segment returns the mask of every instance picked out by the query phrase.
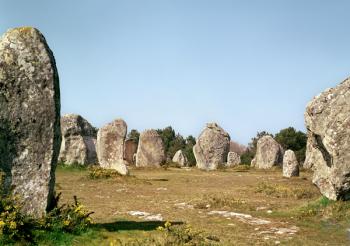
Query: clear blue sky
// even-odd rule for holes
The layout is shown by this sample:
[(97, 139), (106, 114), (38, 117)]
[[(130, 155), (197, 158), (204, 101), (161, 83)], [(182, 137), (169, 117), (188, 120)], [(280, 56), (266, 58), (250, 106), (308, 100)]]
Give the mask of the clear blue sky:
[(60, 77), (62, 113), (79, 113), (97, 127), (119, 117), (125, 119), (130, 129), (160, 128), (170, 125), (184, 135), (193, 134), (196, 138), (207, 122), (216, 121), (231, 134), (231, 138), (245, 144), (259, 131), (266, 130), (275, 133), (282, 128), (291, 126), (304, 131), (303, 113), (307, 102), (326, 88), (335, 86), (350, 74), (350, 20), (349, 15), (350, 1), (296, 0), (233, 1), (219, 0), (121, 0), (62, 0), (58, 1), (38, 0), (0, 0), (0, 32), (19, 26), (34, 26), (42, 31), (55, 55)]

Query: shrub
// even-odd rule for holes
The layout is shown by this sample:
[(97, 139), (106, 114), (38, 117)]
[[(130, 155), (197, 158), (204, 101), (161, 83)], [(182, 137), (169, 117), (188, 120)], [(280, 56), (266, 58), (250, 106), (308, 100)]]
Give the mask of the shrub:
[(104, 179), (120, 177), (123, 176), (120, 173), (113, 169), (95, 168), (91, 168), (89, 171), (89, 177), (92, 179)]
[[(74, 204), (65, 204), (59, 207), (56, 207), (52, 210), (42, 219), (41, 223), (41, 229), (49, 230), (66, 232), (74, 234), (79, 234), (85, 231), (92, 223), (90, 216), (93, 212), (89, 212), (78, 200), (76, 196), (74, 196)], [(59, 199), (60, 194), (59, 194), (57, 199)]]
[(0, 204), (0, 234), (1, 238), (0, 242), (8, 242), (13, 240), (16, 241), (23, 241), (21, 240), (29, 241), (33, 238), (32, 231), (36, 226), (35, 221), (28, 216), (25, 216), (21, 211), (21, 206), (17, 205), (18, 203), (17, 199), (10, 196), (6, 196), (1, 199)]
[[(59, 207), (57, 206), (60, 194), (55, 198), (55, 207), (41, 219), (37, 219), (23, 213), (22, 211), (23, 207), (20, 202), (18, 197), (14, 195), (4, 193), (0, 186), (0, 245), (6, 245), (17, 242), (24, 242), (22, 243), (28, 242), (34, 244), (38, 235), (54, 231), (62, 233), (63, 232), (74, 234), (79, 234), (87, 229), (92, 222), (90, 216), (93, 212), (88, 212), (80, 202), (79, 204), (77, 197), (74, 196), (74, 204), (65, 204)], [(0, 182), (1, 182), (3, 175), (0, 171)]]
[(165, 222), (164, 226), (162, 227), (158, 227), (157, 230), (160, 231), (165, 232), (166, 234), (164, 245), (190, 245), (188, 246), (205, 245), (209, 246), (212, 245), (217, 245), (220, 240), (218, 237), (211, 235), (205, 235), (205, 233), (201, 231), (195, 230), (189, 225), (186, 225), (174, 226), (169, 222)]

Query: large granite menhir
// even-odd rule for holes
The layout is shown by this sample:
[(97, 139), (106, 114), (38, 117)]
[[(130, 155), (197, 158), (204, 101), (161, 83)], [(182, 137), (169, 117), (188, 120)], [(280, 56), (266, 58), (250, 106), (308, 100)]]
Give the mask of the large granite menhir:
[(95, 145), (96, 143), (96, 129), (85, 119), (79, 115), (73, 114), (65, 114), (61, 119), (61, 123), (62, 141), (60, 153), (58, 161), (69, 165), (72, 164), (78, 164), (82, 165), (95, 164), (97, 161), (97, 157)]
[(30, 27), (10, 29), (0, 38), (0, 167), (6, 175), (2, 186), (5, 191), (12, 191), (18, 198), (23, 207), (23, 212), (34, 217), (41, 217), (52, 205), (55, 180), (55, 171), (61, 142), (60, 119), (60, 101), (59, 80), (54, 57), (43, 36), (38, 30)]
[(332, 200), (346, 199), (350, 199), (350, 79), (347, 79), (334, 88), (328, 89), (313, 99), (307, 106), (305, 116), (306, 127), (308, 131), (308, 146), (306, 154), (306, 167), (311, 167), (314, 171), (313, 182), (320, 190), (323, 195)]
[(103, 168), (108, 169), (113, 169), (117, 170), (120, 174), (124, 175), (128, 174), (127, 164), (124, 158), (124, 145), (127, 132), (127, 125), (125, 121), (121, 119), (117, 119), (112, 122), (106, 125), (99, 129), (97, 136), (97, 142), (96, 146), (99, 165)]
[(257, 143), (257, 149), (256, 154), (253, 160), (252, 161), (251, 165), (259, 169), (268, 169), (273, 167), (274, 166), (278, 165), (282, 166), (284, 151), (280, 144), (270, 136), (268, 135), (267, 135), (260, 138)]
[(229, 150), (230, 146), (230, 137), (228, 133), (221, 128), (218, 124), (214, 123), (208, 123), (198, 138), (196, 145), (192, 148), (196, 159), (197, 164), (196, 164), (199, 169), (208, 170), (214, 170), (218, 168), (218, 166), (222, 166), (226, 163)]
[(152, 129), (150, 130), (146, 130), (140, 134), (139, 143), (136, 155), (136, 166), (139, 167), (158, 167), (166, 161), (165, 150), (164, 144), (161, 137), (160, 136), (157, 132), (157, 131)]

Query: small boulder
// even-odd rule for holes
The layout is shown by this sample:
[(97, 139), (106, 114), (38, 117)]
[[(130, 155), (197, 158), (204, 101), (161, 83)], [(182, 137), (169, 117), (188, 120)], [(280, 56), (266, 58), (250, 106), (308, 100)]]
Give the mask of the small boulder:
[(127, 175), (128, 171), (124, 157), (124, 145), (127, 132), (127, 124), (121, 119), (117, 119), (110, 123), (99, 129), (97, 136), (97, 142), (96, 146), (99, 165), (103, 168), (108, 169), (115, 169), (123, 175)]
[(241, 160), (240, 155), (235, 152), (229, 152), (228, 155), (227, 159), (227, 163), (226, 166), (229, 167), (237, 166), (237, 165), (241, 164)]
[(268, 135), (265, 135), (258, 140), (257, 145), (257, 149), (256, 154), (251, 164), (255, 167), (259, 169), (268, 169), (272, 167), (277, 165), (281, 165), (283, 161), (283, 149), (278, 142)]
[(186, 166), (188, 163), (187, 157), (185, 155), (182, 150), (178, 150), (175, 154), (172, 160), (172, 162), (179, 164), (182, 167)]
[(288, 178), (296, 176), (299, 176), (299, 164), (296, 157), (295, 153), (291, 150), (287, 150), (284, 155), (283, 160), (283, 176)]
[(165, 150), (164, 144), (161, 137), (160, 136), (155, 130), (146, 130), (140, 134), (139, 143), (136, 155), (136, 166), (139, 167), (158, 167), (166, 161)]
[(223, 165), (227, 162), (227, 156), (229, 151), (230, 145), (230, 137), (228, 133), (221, 128), (218, 124), (214, 123), (208, 123), (198, 138), (196, 145), (192, 148), (196, 159), (197, 164), (196, 164), (199, 169), (208, 170), (214, 170), (218, 168), (218, 166)]
[(60, 97), (59, 80), (54, 57), (43, 36), (38, 30), (30, 27), (10, 29), (0, 39), (0, 167), (5, 174), (2, 187), (5, 192), (13, 192), (18, 198), (23, 207), (23, 212), (34, 217), (42, 217), (53, 204), (55, 180), (55, 171), (61, 143), (60, 118)]
[(350, 199), (350, 107), (350, 79), (347, 79), (334, 88), (328, 89), (313, 99), (307, 106), (305, 116), (306, 127), (308, 130), (308, 146), (306, 156), (306, 167), (312, 166), (314, 172), (313, 177), (313, 183), (319, 188), (321, 193), (329, 199), (334, 200), (344, 199), (346, 200)]
[(95, 145), (96, 143), (96, 130), (89, 122), (79, 115), (73, 114), (68, 114), (61, 117), (61, 123), (62, 141), (60, 153), (59, 158), (59, 162), (67, 164), (78, 164), (82, 165), (95, 164), (97, 161), (97, 157)]

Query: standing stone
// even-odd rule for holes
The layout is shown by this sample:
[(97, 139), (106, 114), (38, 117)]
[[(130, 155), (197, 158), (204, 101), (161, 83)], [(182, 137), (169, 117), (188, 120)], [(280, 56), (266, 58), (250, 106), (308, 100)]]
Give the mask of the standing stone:
[(137, 151), (138, 143), (133, 139), (128, 139), (125, 141), (124, 152), (124, 158), (127, 162), (130, 165), (135, 164), (134, 157)]
[(287, 150), (284, 155), (283, 160), (283, 176), (288, 178), (296, 176), (299, 176), (299, 164), (296, 157), (295, 153), (291, 150)]
[(268, 135), (265, 135), (258, 140), (257, 144), (257, 148), (256, 155), (252, 161), (251, 165), (259, 169), (268, 169), (276, 165), (281, 165), (283, 161), (283, 149), (278, 142)]
[(228, 154), (227, 161), (227, 165), (225, 166), (230, 167), (236, 166), (240, 164), (241, 164), (241, 160), (240, 155), (235, 152), (229, 152)]
[(43, 36), (38, 30), (30, 27), (10, 29), (0, 38), (0, 167), (5, 174), (5, 179), (2, 187), (6, 191), (11, 191), (16, 194), (23, 207), (23, 212), (36, 217), (41, 217), (52, 206), (55, 181), (55, 171), (61, 142), (60, 119), (60, 101), (59, 80), (54, 57)]
[(223, 165), (227, 160), (227, 156), (229, 151), (230, 143), (230, 135), (226, 132), (219, 126), (215, 123), (208, 123), (198, 138), (196, 145), (192, 148), (196, 159), (197, 164), (196, 164), (199, 169), (209, 170), (213, 170), (217, 169), (219, 165)]
[(307, 165), (311, 165), (314, 171), (313, 182), (320, 190), (323, 195), (332, 200), (346, 199), (347, 201), (350, 197), (350, 79), (347, 79), (334, 88), (328, 89), (313, 99), (307, 106), (305, 116), (306, 127), (308, 130), (308, 147), (306, 155), (308, 160)]
[(136, 156), (136, 166), (139, 167), (158, 167), (166, 161), (165, 150), (164, 144), (159, 134), (154, 130), (147, 130), (143, 132), (142, 132), (140, 136), (138, 148)]
[(306, 149), (306, 153), (305, 160), (303, 166), (303, 168), (308, 169), (312, 169), (313, 164), (318, 160), (323, 158), (322, 155), (323, 154), (319, 151), (315, 151), (316, 147), (316, 143), (314, 140), (314, 139), (311, 134), (308, 134), (308, 139)]
[(187, 157), (185, 155), (182, 150), (178, 150), (173, 157), (172, 162), (176, 163), (180, 165), (182, 167), (186, 166), (188, 163)]
[(89, 122), (79, 115), (73, 114), (68, 114), (61, 117), (61, 123), (62, 141), (60, 153), (58, 161), (69, 165), (72, 164), (81, 164), (79, 165), (95, 164), (97, 161), (97, 157), (95, 145), (96, 141), (96, 130)]
[(99, 129), (97, 136), (97, 140), (96, 147), (99, 165), (103, 168), (108, 169), (113, 169), (117, 170), (120, 174), (124, 175), (128, 175), (128, 170), (126, 165), (126, 161), (124, 161), (124, 144), (127, 132), (127, 124), (121, 119), (117, 119), (110, 123)]

